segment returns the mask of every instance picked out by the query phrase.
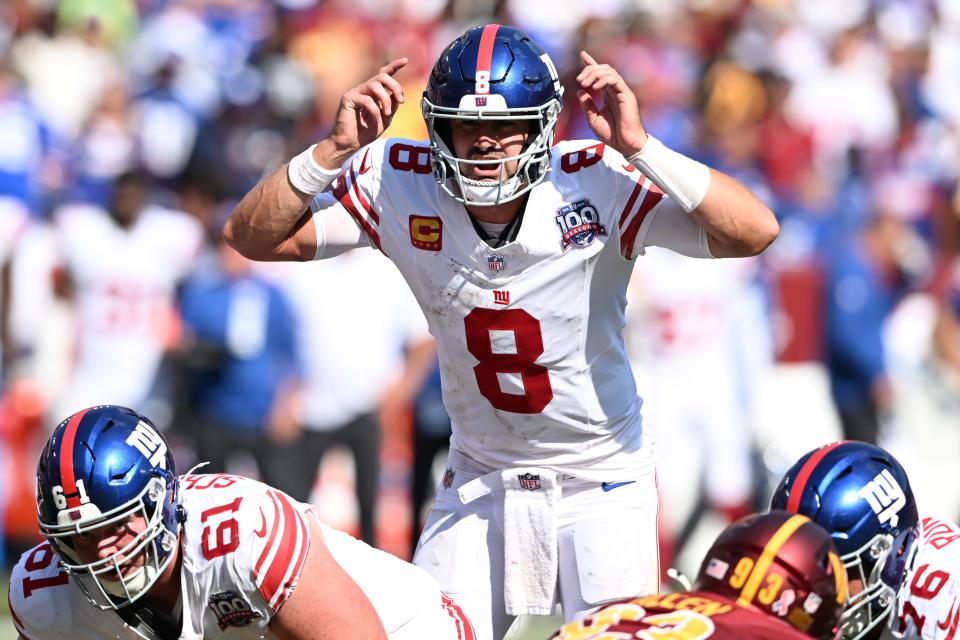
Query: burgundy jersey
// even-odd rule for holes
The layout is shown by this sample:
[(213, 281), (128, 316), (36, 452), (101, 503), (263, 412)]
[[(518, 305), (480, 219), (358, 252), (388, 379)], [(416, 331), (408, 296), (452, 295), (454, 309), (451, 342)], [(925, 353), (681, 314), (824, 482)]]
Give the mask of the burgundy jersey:
[(585, 619), (564, 625), (551, 640), (628, 640), (632, 638), (682, 638), (689, 640), (717, 639), (721, 640), (805, 640), (810, 637), (799, 631), (783, 620), (750, 608), (739, 606), (735, 601), (707, 592), (697, 591), (646, 596), (610, 604)]

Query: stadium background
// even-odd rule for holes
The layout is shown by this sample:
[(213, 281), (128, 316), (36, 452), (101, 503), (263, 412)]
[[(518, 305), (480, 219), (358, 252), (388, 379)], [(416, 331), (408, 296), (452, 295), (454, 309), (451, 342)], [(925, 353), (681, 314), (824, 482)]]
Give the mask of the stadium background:
[[(400, 76), (408, 97), (387, 135), (425, 138), (417, 102), (430, 67), (441, 48), (465, 28), (493, 20), (523, 28), (549, 51), (570, 90), (580, 48), (615, 66), (638, 93), (646, 127), (670, 146), (730, 173), (761, 194), (781, 220), (781, 238), (758, 259), (717, 268), (652, 253), (637, 262), (626, 333), (645, 407), (664, 453), (661, 468), (663, 557), (689, 574), (716, 531), (730, 518), (765, 504), (778, 477), (799, 454), (842, 435), (837, 408), (859, 390), (880, 412), (879, 441), (901, 459), (910, 474), (921, 513), (960, 516), (960, 258), (960, 3), (956, 0), (629, 0), (62, 0), (8, 0), (0, 6), (0, 261), (3, 267), (3, 370), (0, 418), (4, 567), (34, 540), (32, 468), (45, 435), (72, 407), (78, 351), (92, 329), (82, 321), (83, 284), (67, 278), (64, 229), (57, 221), (62, 206), (79, 201), (106, 207), (116, 179), (134, 173), (147, 182), (150, 200), (199, 220), (203, 245), (177, 275), (202, 277), (216, 260), (216, 234), (232, 203), (261, 176), (326, 133), (341, 94), (395, 56), (411, 58)], [(410, 487), (414, 414), (407, 404), (385, 395), (376, 534), (379, 546), (406, 558), (411, 538)], [(189, 424), (168, 424), (178, 412), (168, 361), (134, 362), (102, 362), (105, 380), (125, 370), (149, 370), (154, 382), (136, 404), (170, 431), (185, 465), (194, 459)], [(336, 447), (324, 460), (311, 497), (333, 525), (358, 533), (352, 458)], [(146, 339), (170, 355), (186, 348), (174, 292), (146, 311)], [(591, 138), (574, 100), (561, 115), (558, 138)], [(265, 278), (291, 293), (290, 271), (262, 270)], [(257, 474), (252, 456), (239, 455), (228, 462), (233, 471)], [(128, 311), (143, 303), (127, 291), (113, 300)], [(396, 354), (362, 353), (358, 358), (392, 361)], [(297, 325), (298, 339), (310, 336), (307, 324)], [(523, 637), (546, 637), (544, 628)]]

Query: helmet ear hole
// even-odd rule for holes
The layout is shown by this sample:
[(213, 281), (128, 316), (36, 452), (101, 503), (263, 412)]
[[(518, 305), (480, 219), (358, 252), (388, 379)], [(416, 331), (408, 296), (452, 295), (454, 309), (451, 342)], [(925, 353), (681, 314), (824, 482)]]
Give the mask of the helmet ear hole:
[(447, 147), (449, 149), (455, 153), (452, 140), (452, 130), (451, 121), (447, 119), (437, 119), (434, 126), (437, 135), (444, 143)]

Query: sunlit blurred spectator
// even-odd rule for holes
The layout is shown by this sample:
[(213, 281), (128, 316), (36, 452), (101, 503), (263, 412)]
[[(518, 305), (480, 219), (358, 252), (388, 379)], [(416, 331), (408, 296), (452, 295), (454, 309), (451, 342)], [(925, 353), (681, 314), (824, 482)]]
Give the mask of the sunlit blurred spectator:
[(290, 466), (297, 465), (299, 485), (289, 492), (298, 499), (306, 500), (311, 494), (323, 456), (329, 448), (340, 445), (349, 448), (355, 461), (355, 480), (362, 538), (372, 545), (375, 541), (376, 501), (380, 478), (380, 451), (382, 436), (379, 414), (384, 400), (396, 405), (403, 396), (409, 404), (418, 384), (401, 394), (397, 388), (410, 380), (409, 370), (426, 371), (435, 351), (423, 316), (410, 291), (393, 265), (376, 252), (357, 250), (326, 260), (308, 264), (280, 265), (270, 270), (278, 275), (294, 305), (302, 328), (304, 387), (300, 420), (303, 430), (301, 441), (295, 443), (288, 457)]
[(438, 487), (432, 485), (433, 466), (438, 455), (443, 453), (448, 449), (451, 430), (451, 421), (443, 403), (439, 364), (435, 358), (427, 376), (415, 398), (413, 407), (414, 453), (411, 501), (412, 505), (412, 530), (410, 556), (412, 559), (420, 534), (423, 521), (421, 517), (428, 502), (431, 486), (435, 491)]
[(184, 408), (178, 415), (177, 427), (197, 443), (197, 460), (210, 462), (208, 473), (228, 473), (230, 460), (236, 453), (245, 453), (256, 460), (260, 476), (267, 483), (284, 490), (295, 482), (296, 469), (277, 452), (276, 442), (286, 443), (295, 438), (299, 430), (296, 402), (300, 384), (295, 323), (289, 304), (280, 289), (253, 273), (250, 261), (238, 254), (221, 240), (216, 247), (216, 263), (192, 276), (184, 286), (179, 299), (183, 326), (182, 339), (176, 350), (183, 375)]
[(138, 161), (137, 146), (137, 134), (130, 112), (129, 98), (124, 84), (116, 83), (105, 87), (97, 106), (75, 142), (71, 162), (73, 197), (106, 206), (115, 180), (135, 167)]
[(830, 170), (839, 170), (848, 152), (852, 147), (871, 148), (886, 148), (892, 145), (897, 134), (898, 116), (893, 92), (888, 83), (889, 72), (884, 53), (872, 38), (868, 28), (864, 25), (842, 33), (830, 46), (829, 66), (816, 73), (808, 74), (797, 80), (787, 99), (786, 112), (789, 119), (795, 126), (813, 132), (817, 160)]
[(143, 402), (151, 386), (162, 355), (175, 335), (174, 291), (177, 285), (192, 269), (202, 241), (202, 229), (197, 221), (183, 213), (153, 205), (147, 199), (145, 178), (141, 173), (131, 172), (118, 177), (107, 209), (87, 202), (67, 205), (56, 212), (55, 220), (62, 259), (61, 292), (70, 299), (76, 312), (75, 356), (69, 385), (56, 406), (56, 415), (96, 404), (111, 403), (137, 408)]
[(119, 80), (123, 72), (118, 57), (107, 46), (97, 20), (86, 20), (74, 25), (67, 25), (51, 34), (35, 28), (16, 40), (11, 49), (13, 67), (24, 77), (28, 94), (57, 135), (72, 140), (89, 119), (105, 87)]
[(901, 220), (877, 207), (851, 239), (850, 243), (838, 249), (830, 258), (826, 284), (826, 358), (834, 401), (840, 417), (844, 438), (876, 443), (882, 421), (892, 409), (894, 400), (887, 364), (883, 334), (884, 324), (901, 296), (906, 292), (907, 282), (901, 259), (904, 243), (909, 237), (909, 229)]
[(138, 25), (137, 7), (134, 0), (98, 0), (94, 2), (87, 0), (59, 0), (57, 10), (58, 23), (61, 29), (70, 30), (80, 30), (92, 27), (96, 28), (107, 47), (123, 51), (135, 35)]
[(55, 164), (57, 157), (54, 149), (53, 136), (42, 115), (27, 95), (4, 56), (0, 52), (0, 199), (5, 209), (17, 208), (34, 215), (40, 213), (44, 205), (44, 178), (49, 169), (56, 170)]

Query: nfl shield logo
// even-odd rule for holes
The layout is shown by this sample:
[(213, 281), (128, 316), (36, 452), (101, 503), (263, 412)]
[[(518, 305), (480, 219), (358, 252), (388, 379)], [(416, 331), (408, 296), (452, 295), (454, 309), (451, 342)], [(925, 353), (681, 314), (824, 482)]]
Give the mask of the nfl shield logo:
[(505, 266), (505, 261), (503, 256), (492, 255), (488, 257), (488, 266), (491, 270), (496, 271), (502, 271)]
[(518, 476), (520, 485), (522, 488), (533, 491), (541, 488), (541, 482), (538, 474), (536, 475), (529, 473), (522, 474)]

